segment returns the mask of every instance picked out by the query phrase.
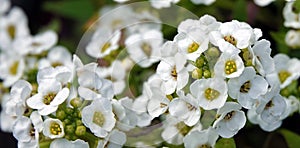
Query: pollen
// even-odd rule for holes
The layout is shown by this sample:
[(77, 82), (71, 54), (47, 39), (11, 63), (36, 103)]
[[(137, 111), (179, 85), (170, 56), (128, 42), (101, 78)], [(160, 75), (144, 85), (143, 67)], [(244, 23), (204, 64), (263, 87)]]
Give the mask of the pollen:
[(224, 40), (235, 46), (237, 43), (236, 39), (232, 36), (230, 35), (226, 35), (228, 36), (224, 36)]
[(283, 70), (278, 73), (278, 74), (280, 82), (283, 83), (285, 82), (287, 78), (291, 76), (291, 73), (285, 70)]
[(19, 63), (18, 61), (17, 61), (13, 63), (9, 69), (10, 74), (12, 75), (16, 75), (18, 71)]
[(250, 81), (248, 81), (244, 83), (240, 88), (240, 92), (243, 93), (248, 93), (251, 87), (251, 85)]
[(196, 148), (213, 148), (208, 144), (201, 144), (203, 145), (200, 145)]
[(174, 66), (171, 72), (171, 76), (176, 80), (177, 78), (177, 74), (176, 67)]
[(149, 56), (150, 58), (152, 49), (151, 45), (150, 45), (147, 43), (143, 43), (141, 46), (141, 48), (148, 58)]
[(207, 88), (204, 93), (206, 99), (210, 101), (211, 101), (219, 97), (220, 93), (220, 92), (216, 90), (211, 88)]
[(188, 53), (193, 53), (193, 52), (197, 51), (198, 47), (199, 49), (199, 44), (195, 42), (194, 42), (190, 45), (189, 46), (187, 50)]
[(103, 53), (110, 47), (111, 47), (111, 43), (108, 42), (104, 44), (100, 50), (102, 54)]
[(228, 121), (229, 120), (234, 116), (235, 112), (236, 111), (232, 111), (228, 113), (227, 113), (223, 119)]
[(7, 31), (11, 39), (14, 39), (15, 37), (16, 31), (16, 27), (14, 25), (10, 25), (7, 27)]
[(47, 105), (49, 105), (54, 99), (56, 95), (55, 93), (50, 93), (46, 95), (45, 94), (43, 102)]
[(228, 76), (229, 75), (237, 71), (237, 67), (235, 62), (236, 61), (230, 60), (226, 62), (225, 65), (225, 72)]
[(55, 122), (52, 122), (50, 126), (50, 130), (51, 134), (56, 135), (58, 135), (62, 133), (62, 130), (59, 124)]
[(93, 123), (94, 123), (101, 127), (103, 126), (105, 122), (105, 118), (103, 114), (100, 112), (98, 112), (96, 111), (93, 116)]

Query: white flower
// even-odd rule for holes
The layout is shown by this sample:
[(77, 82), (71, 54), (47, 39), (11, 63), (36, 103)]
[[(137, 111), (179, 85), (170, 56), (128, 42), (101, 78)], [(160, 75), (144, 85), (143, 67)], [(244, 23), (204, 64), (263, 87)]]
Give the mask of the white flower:
[(288, 96), (290, 97), (286, 98), (285, 99), (287, 105), (286, 109), (281, 118), (282, 120), (286, 118), (290, 115), (291, 115), (295, 112), (299, 110), (300, 101), (294, 96)]
[(207, 35), (212, 31), (216, 31), (219, 27), (221, 23), (216, 20), (213, 16), (209, 15), (205, 14), (207, 15), (203, 15), (199, 20), (188, 19), (184, 21), (181, 22), (178, 27), (178, 33), (187, 33), (192, 31), (190, 30), (199, 29), (200, 29), (204, 31)]
[(286, 2), (286, 3), (283, 9), (284, 22), (284, 26), (287, 27), (291, 27), (296, 29), (300, 28), (300, 22), (299, 24), (300, 15), (295, 13), (294, 11), (293, 13), (293, 9), (294, 1), (289, 1), (291, 2)]
[(268, 123), (266, 122), (261, 119), (261, 115), (256, 112), (255, 108), (248, 110), (247, 115), (249, 121), (254, 124), (259, 124), (260, 127), (265, 131), (269, 132), (273, 131), (281, 126), (282, 122), (281, 120), (277, 121), (278, 122)]
[(52, 66), (53, 67), (61, 66), (65, 66), (69, 68), (70, 69), (72, 69), (73, 65), (72, 61), (72, 57), (70, 53), (65, 47), (61, 46), (56, 46), (49, 50), (49, 53), (47, 54), (47, 58), (40, 59), (38, 65), (39, 69), (41, 69)]
[(60, 139), (55, 139), (55, 140), (51, 142), (50, 147), (51, 148), (64, 148), (68, 147), (73, 148), (89, 148), (89, 147), (88, 143), (82, 140), (78, 139), (74, 141), (70, 141), (66, 139), (62, 138), (58, 138)]
[(224, 138), (230, 138), (237, 134), (239, 130), (245, 126), (246, 122), (246, 117), (243, 111), (241, 111), (241, 107), (242, 108), (238, 103), (232, 102), (226, 102), (224, 106), (217, 111), (217, 119), (214, 123), (213, 126), (216, 130), (219, 135)]
[(18, 147), (22, 148), (33, 147), (38, 147), (39, 137), (39, 132), (41, 132), (43, 128), (43, 122), (41, 117), (35, 110), (30, 116), (30, 118), (24, 116), (20, 116), (13, 125), (13, 133), (14, 137), (18, 140)]
[(126, 134), (123, 132), (116, 129), (112, 130), (109, 134), (104, 140), (100, 140), (98, 143), (97, 148), (106, 148), (104, 147), (111, 148), (119, 148), (123, 147), (124, 143), (125, 145), (126, 139)]
[(267, 92), (268, 88), (268, 82), (262, 77), (258, 75), (256, 75), (256, 72), (253, 67), (246, 67), (240, 77), (230, 79), (228, 82), (228, 95), (234, 99), (237, 99), (241, 106), (248, 109), (252, 108), (254, 104), (256, 99), (261, 95), (265, 94)]
[(82, 120), (83, 124), (91, 130), (91, 132), (95, 134), (95, 136), (103, 138), (107, 136), (109, 131), (110, 132), (113, 129), (116, 123), (116, 119), (113, 117), (115, 116), (113, 112), (112, 111), (112, 105), (110, 101), (108, 99), (104, 98), (100, 98), (100, 99), (93, 100), (91, 104), (83, 108), (82, 113)]
[[(27, 18), (24, 13), (20, 8), (16, 7), (14, 7), (9, 13), (8, 15), (2, 17), (0, 23), (0, 38), (1, 42), (0, 47), (4, 50), (11, 50), (11, 45), (15, 40), (16, 39), (25, 37), (29, 35), (29, 31)], [(3, 6), (2, 4), (1, 2), (1, 6)], [(23, 49), (19, 49), (17, 50), (21, 50)]]
[(14, 44), (14, 48), (17, 49), (21, 48), (23, 50), (17, 52), (19, 52), (22, 54), (29, 54), (27, 53), (36, 54), (40, 54), (43, 52), (48, 50), (56, 44), (58, 39), (57, 34), (53, 31), (50, 30), (36, 35), (34, 36), (27, 36), (23, 38), (17, 38)]
[(299, 48), (300, 46), (300, 41), (299, 43), (300, 39), (300, 32), (295, 30), (289, 30), (286, 34), (285, 39), (285, 43), (289, 46), (293, 48)]
[(37, 82), (40, 83), (42, 82), (40, 81), (48, 80), (50, 79), (55, 80), (59, 82), (63, 85), (68, 84), (66, 83), (71, 82), (72, 78), (72, 73), (71, 69), (65, 66), (58, 66), (54, 68), (52, 67), (47, 67), (39, 70), (37, 76)]
[(191, 94), (199, 100), (199, 106), (206, 110), (216, 109), (220, 108), (224, 105), (226, 101), (228, 96), (227, 91), (227, 86), (226, 82), (222, 79), (216, 78), (210, 78), (208, 79), (202, 79), (194, 81), (190, 86), (190, 90)]
[(154, 87), (152, 87), (150, 88), (153, 94), (149, 100), (148, 104), (147, 105), (147, 109), (149, 113), (152, 117), (157, 117), (167, 111), (167, 110), (169, 106), (170, 100), (166, 97), (165, 93), (160, 90), (161, 89)]
[(22, 77), (25, 70), (25, 63), (24, 58), (15, 53), (2, 53), (4, 54), (0, 54), (0, 78), (4, 80), (3, 85), (6, 87), (8, 87), (12, 85), (18, 80)]
[(64, 131), (64, 127), (62, 122), (58, 119), (55, 119), (49, 118), (44, 121), (43, 134), (47, 137), (51, 138), (52, 139), (61, 138), (65, 135)]
[(177, 118), (181, 121), (183, 121), (186, 125), (191, 126), (195, 125), (199, 120), (200, 119), (201, 113), (199, 106), (198, 100), (197, 100), (192, 96), (189, 94), (188, 94), (185, 96), (183, 91), (178, 91), (177, 93), (179, 97), (172, 100), (169, 105), (169, 109), (170, 115), (171, 115)]
[(264, 39), (255, 43), (255, 44), (252, 49), (254, 54), (254, 59), (255, 59), (253, 64), (254, 64), (256, 70), (263, 76), (273, 73), (275, 70), (275, 66), (273, 58), (269, 55), (271, 54), (270, 42)]
[(262, 6), (263, 7), (268, 5), (274, 1), (276, 0), (254, 0), (254, 3), (258, 5), (258, 6)]
[(192, 131), (187, 135), (185, 136), (183, 140), (185, 148), (205, 147), (214, 147), (219, 136), (213, 128), (208, 128), (208, 129), (200, 131), (198, 130)]
[(184, 56), (182, 54), (178, 53), (173, 57), (170, 57), (162, 59), (162, 60), (159, 64), (156, 72), (163, 81), (163, 83), (165, 86), (166, 90), (166, 94), (172, 94), (177, 88), (177, 90), (181, 90), (188, 82), (189, 75), (187, 70), (185, 66), (186, 60)]
[(171, 144), (173, 144), (178, 145), (183, 143), (183, 139), (186, 134), (188, 134), (190, 127), (189, 127), (182, 122), (175, 118), (171, 116), (167, 116), (166, 120), (163, 123), (164, 130), (163, 131), (161, 134), (162, 139)]
[(27, 105), (32, 108), (35, 109), (37, 109), (40, 114), (43, 115), (47, 115), (52, 113), (56, 111), (59, 105), (65, 101), (69, 95), (69, 89), (65, 87), (66, 88), (62, 88), (62, 85), (57, 81), (53, 79), (47, 79), (43, 81), (42, 80), (39, 84), (38, 89), (38, 93), (33, 96), (26, 101)]
[(241, 75), (244, 70), (244, 65), (243, 61), (239, 55), (237, 54), (232, 54), (222, 53), (215, 65), (214, 68), (214, 72), (217, 77), (229, 78), (233, 78), (238, 77)]
[(24, 80), (18, 80), (11, 88), (10, 95), (10, 99), (7, 101), (5, 111), (7, 113), (10, 115), (14, 116), (18, 116), (23, 115), (26, 109), (26, 101), (31, 95), (32, 88), (31, 84)]
[(94, 72), (89, 71), (85, 71), (81, 73), (81, 74), (78, 78), (79, 87), (78, 88), (78, 92), (80, 96), (87, 100), (92, 100), (96, 99), (100, 97), (103, 97), (108, 99), (112, 99), (114, 95), (112, 83), (111, 81), (101, 78)]
[(9, 99), (10, 101), (10, 94), (6, 93), (2, 95), (1, 96), (1, 103), (2, 111), (0, 113), (0, 129), (5, 132), (10, 132), (11, 134), (13, 127), (13, 125), (17, 118), (16, 116), (12, 116), (12, 115), (6, 113), (6, 107), (7, 107), (6, 105), (8, 101)]
[(9, 9), (11, 4), (9, 0), (0, 0), (1, 5), (0, 8), (0, 15), (4, 13)]
[(150, 0), (150, 2), (153, 7), (158, 9), (170, 7), (172, 3), (175, 4), (181, 0)]
[(111, 79), (113, 87), (114, 93), (116, 95), (121, 94), (125, 88), (126, 86), (125, 82), (126, 70), (120, 60), (114, 60), (111, 65), (112, 66), (106, 67), (97, 67), (96, 72), (100, 78), (106, 78)]
[(86, 49), (87, 54), (92, 57), (97, 58), (101, 58), (112, 53), (110, 52), (119, 48), (119, 47), (118, 43), (121, 36), (121, 32), (119, 30), (114, 32), (110, 30), (104, 28), (100, 28), (94, 33), (91, 40), (87, 46)]
[(179, 52), (180, 52), (186, 55), (188, 60), (196, 61), (197, 58), (200, 57), (201, 54), (208, 49), (208, 45), (209, 39), (208, 37), (203, 30), (196, 28), (198, 29), (190, 30), (186, 33), (179, 33), (179, 34), (175, 36), (175, 42), (177, 42), (179, 48)]
[(160, 49), (161, 55), (162, 58), (173, 57), (177, 54), (179, 49), (178, 48), (178, 44), (174, 41), (166, 41), (162, 46), (161, 51)]
[(274, 56), (275, 67), (276, 71), (278, 74), (279, 79), (281, 83), (281, 86), (279, 87), (283, 88), (289, 85), (293, 80), (297, 80), (298, 79), (300, 75), (300, 70), (299, 72), (300, 66), (300, 62), (298, 59), (294, 58), (290, 59), (287, 55), (283, 54), (278, 54)]
[(129, 55), (136, 63), (142, 67), (148, 67), (159, 60), (160, 56), (160, 50), (159, 50), (161, 46), (163, 41), (163, 37), (161, 32), (156, 30), (149, 30), (138, 34), (134, 34), (128, 37), (125, 42)]
[(225, 41), (227, 43), (237, 47), (237, 48), (242, 49), (249, 47), (249, 46), (254, 44), (255, 40), (256, 42), (258, 38), (262, 36), (262, 34), (260, 30), (258, 29), (254, 29), (248, 24), (243, 22), (239, 22), (235, 20), (234, 20), (230, 22), (226, 22), (220, 25), (219, 31), (212, 31), (210, 34), (210, 40), (214, 46), (221, 46), (220, 43)]
[(199, 4), (210, 5), (216, 1), (217, 0), (191, 0), (191, 2), (193, 2), (195, 4)]

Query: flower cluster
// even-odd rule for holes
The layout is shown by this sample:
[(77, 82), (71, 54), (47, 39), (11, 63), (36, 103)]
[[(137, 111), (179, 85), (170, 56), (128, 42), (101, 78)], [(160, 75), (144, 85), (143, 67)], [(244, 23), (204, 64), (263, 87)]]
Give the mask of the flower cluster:
[[(159, 9), (164, 8), (171, 7), (171, 4), (175, 4), (181, 1), (179, 0), (162, 0), (164, 1), (158, 0), (149, 0), (150, 4), (151, 2), (152, 7)], [(217, 0), (190, 0), (193, 4), (200, 5), (198, 4), (207, 5), (211, 5)], [(259, 6), (263, 7), (268, 5), (274, 1), (276, 0), (254, 0), (254, 3)], [(113, 0), (116, 2), (120, 3), (124, 3), (128, 1), (131, 1), (129, 0)]]
[[(219, 138), (230, 138), (236, 135), (245, 125), (247, 121), (259, 125), (264, 131), (273, 131), (281, 126), (283, 120), (295, 112), (299, 111), (299, 103), (297, 87), (297, 81), (300, 75), (300, 61), (295, 58), (291, 58), (284, 54), (278, 54), (272, 57), (270, 44), (269, 40), (261, 39), (262, 31), (256, 28), (252, 28), (249, 24), (235, 20), (228, 22), (219, 22), (213, 16), (205, 15), (198, 19), (188, 19), (180, 23), (177, 29), (177, 33), (172, 41), (164, 41), (161, 22), (157, 14), (128, 7), (120, 7), (115, 11), (110, 11), (114, 7), (104, 7), (99, 13), (104, 15), (87, 31), (84, 51), (87, 55), (72, 55), (65, 47), (57, 45), (58, 36), (52, 31), (46, 31), (32, 36), (29, 31), (26, 17), (21, 9), (15, 7), (8, 11), (10, 4), (8, 0), (0, 0), (4, 4), (0, 6), (0, 80), (0, 89), (2, 101), (1, 126), (2, 131), (12, 132), (18, 143), (18, 147), (120, 147), (124, 145), (132, 147), (143, 147), (158, 143), (163, 141), (131, 142), (132, 137), (149, 134), (155, 127), (160, 129), (160, 138), (170, 144), (177, 145), (183, 145), (188, 148), (201, 147), (214, 147)], [(166, 7), (180, 0), (171, 0), (167, 1), (151, 1), (153, 5), (158, 8)], [(191, 0), (196, 4), (211, 4), (215, 0)], [(254, 1), (259, 5), (266, 5), (274, 0)], [(293, 26), (295, 20), (286, 21), (286, 26)], [(142, 77), (142, 85), (132, 80)], [(88, 55), (94, 61), (86, 63)]]

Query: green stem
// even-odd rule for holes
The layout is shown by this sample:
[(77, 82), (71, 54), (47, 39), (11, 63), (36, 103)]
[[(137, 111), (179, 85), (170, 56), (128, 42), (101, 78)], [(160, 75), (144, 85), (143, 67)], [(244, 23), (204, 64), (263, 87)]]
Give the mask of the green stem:
[(49, 148), (52, 141), (43, 141), (45, 142), (40, 142), (39, 145), (40, 148)]
[(96, 148), (98, 144), (99, 138), (92, 134), (88, 132), (86, 132), (85, 135), (79, 137), (81, 138), (88, 142), (90, 147), (91, 148)]
[(80, 107), (79, 110), (80, 111), (91, 101), (85, 100), (84, 101)]

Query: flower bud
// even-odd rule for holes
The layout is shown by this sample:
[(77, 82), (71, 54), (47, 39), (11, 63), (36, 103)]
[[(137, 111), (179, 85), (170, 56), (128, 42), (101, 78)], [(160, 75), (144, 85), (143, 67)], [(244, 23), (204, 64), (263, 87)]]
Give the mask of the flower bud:
[(70, 103), (74, 108), (77, 108), (81, 106), (82, 104), (82, 100), (79, 98), (75, 98), (71, 100)]
[(203, 78), (202, 77), (203, 72), (202, 69), (197, 68), (193, 70), (192, 73), (192, 78), (197, 79)]
[(86, 127), (82, 125), (81, 126), (77, 126), (76, 129), (75, 133), (77, 136), (81, 136), (85, 135), (86, 131)]

